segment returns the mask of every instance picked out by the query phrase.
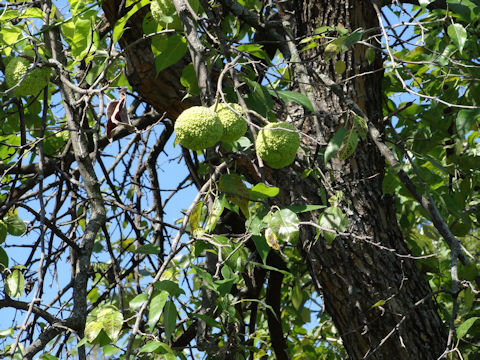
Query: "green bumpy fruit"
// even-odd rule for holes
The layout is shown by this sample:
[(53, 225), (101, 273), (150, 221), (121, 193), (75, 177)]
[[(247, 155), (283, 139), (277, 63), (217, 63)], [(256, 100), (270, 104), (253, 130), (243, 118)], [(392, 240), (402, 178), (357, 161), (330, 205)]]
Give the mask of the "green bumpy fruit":
[[(29, 72), (22, 81), (20, 85), (14, 89), (14, 93), (19, 96), (37, 95), (48, 83), (50, 75), (50, 67), (44, 67), (42, 68), (36, 68)], [(5, 77), (7, 85), (10, 88), (18, 84), (23, 75), (24, 75), (31, 64), (31, 62), (24, 58), (18, 57), (10, 60), (5, 69)]]
[(158, 22), (160, 22), (161, 17), (164, 16), (172, 16), (176, 13), (176, 9), (172, 1), (173, 0), (153, 0), (151, 3), (151, 10), (153, 18)]
[(221, 138), (223, 134), (223, 126), (217, 114), (209, 108), (200, 106), (195, 106), (183, 111), (178, 117), (175, 123), (175, 132), (178, 139), (182, 146), (189, 149), (196, 150), (200, 150), (208, 148), (216, 144)]
[[(247, 122), (240, 116), (230, 109), (230, 107), (234, 109), (238, 114), (244, 114), (243, 110), (241, 106), (237, 104), (226, 104), (222, 103), (217, 105), (216, 112), (223, 126), (223, 135), (220, 140), (224, 142), (229, 143), (233, 142), (237, 140), (245, 134), (247, 130)], [(214, 104), (209, 108), (214, 111)]]
[(300, 137), (295, 128), (292, 124), (284, 122), (279, 122), (277, 123), (271, 123), (265, 126), (258, 134), (256, 141), (256, 150), (258, 155), (264, 160), (266, 164), (272, 168), (277, 169), (285, 167), (291, 164), (294, 160), (300, 144)]
[[(176, 15), (176, 9), (174, 5), (172, 0), (152, 0), (150, 7), (153, 19), (158, 23), (164, 25), (165, 17), (173, 17), (174, 19), (172, 25), (169, 27), (180, 30), (183, 28), (181, 23)], [(196, 13), (200, 13), (201, 6), (198, 0), (190, 0), (189, 2), (192, 8)]]

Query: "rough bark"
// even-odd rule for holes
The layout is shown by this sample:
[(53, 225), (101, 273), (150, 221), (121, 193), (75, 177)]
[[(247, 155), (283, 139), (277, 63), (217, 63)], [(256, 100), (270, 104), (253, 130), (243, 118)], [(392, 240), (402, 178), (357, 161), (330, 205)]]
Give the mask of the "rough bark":
[[(344, 162), (335, 159), (325, 170), (324, 186), (334, 190), (342, 190), (345, 198), (340, 207), (349, 216), (350, 226), (348, 231), (357, 235), (374, 237), (370, 241), (391, 249), (395, 249), (395, 253), (354, 237), (338, 237), (330, 247), (321, 239), (315, 242), (314, 229), (302, 229), (302, 246), (311, 274), (323, 296), (327, 310), (341, 334), (345, 348), (352, 359), (362, 359), (368, 356), (373, 359), (384, 359), (395, 358), (436, 359), (443, 352), (446, 342), (446, 330), (436, 311), (429, 286), (416, 266), (414, 260), (400, 256), (410, 254), (397, 223), (393, 201), (382, 193), (382, 182), (384, 175), (384, 161), (372, 141), (362, 141), (353, 157)], [(297, 36), (312, 34), (315, 28), (326, 25), (334, 26), (340, 24), (353, 31), (358, 28), (372, 28), (378, 26), (373, 8), (369, 1), (326, 1), (311, 0), (296, 2)], [(356, 77), (344, 85), (348, 95), (352, 97), (379, 129), (383, 129), (382, 118), (382, 106), (381, 71), (369, 75)], [(313, 129), (319, 128), (323, 137), (328, 141), (337, 129), (346, 121), (348, 110), (330, 90), (314, 84), (316, 100), (325, 115), (314, 124), (312, 119), (304, 124), (304, 132), (316, 135)], [(335, 75), (332, 61), (323, 64), (319, 52), (305, 54), (305, 58), (316, 59), (309, 64), (320, 72), (328, 74), (338, 82), (355, 75), (381, 68), (379, 58), (371, 67), (364, 56), (365, 47), (357, 45), (353, 50), (341, 56), (348, 70), (341, 76)], [(320, 201), (317, 184), (299, 183), (298, 173), (278, 172), (275, 177), (278, 183), (290, 183), (285, 189), (295, 189), (287, 194), (291, 201), (306, 200), (311, 203)], [(387, 300), (384, 306), (372, 308), (379, 300)], [(315, 145), (309, 144), (314, 151)]]

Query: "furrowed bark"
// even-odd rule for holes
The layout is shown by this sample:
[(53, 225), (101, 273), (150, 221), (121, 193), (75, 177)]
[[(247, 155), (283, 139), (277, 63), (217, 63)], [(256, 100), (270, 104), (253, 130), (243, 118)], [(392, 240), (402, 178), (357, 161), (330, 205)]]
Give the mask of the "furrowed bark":
[[(315, 242), (315, 230), (310, 228), (303, 228), (301, 238), (303, 250), (313, 279), (323, 295), (327, 311), (331, 316), (341, 335), (346, 349), (352, 359), (362, 359), (366, 357), (375, 359), (402, 358), (436, 359), (443, 351), (446, 343), (446, 331), (430, 296), (431, 290), (412, 259), (398, 256), (355, 237), (339, 237), (329, 246), (321, 239)], [(346, 199), (340, 205), (344, 213), (348, 214), (350, 226), (348, 231), (359, 236), (371, 236), (374, 243), (396, 250), (397, 254), (410, 254), (397, 223), (393, 201), (382, 193), (382, 182), (385, 172), (385, 162), (372, 141), (361, 141), (353, 157), (344, 162), (334, 158), (328, 167), (321, 169), (325, 172), (324, 185), (329, 189), (342, 190)], [(333, 26), (340, 24), (351, 31), (377, 27), (376, 15), (369, 1), (324, 1), (310, 0), (296, 2), (297, 37), (312, 34), (315, 28), (326, 25)], [(382, 122), (382, 107), (381, 70), (368, 75), (358, 76), (345, 83), (344, 88), (381, 131), (385, 128)], [(315, 87), (316, 102), (325, 115), (318, 125), (305, 120), (303, 131), (308, 134), (313, 134), (317, 125), (327, 142), (344, 122), (349, 110), (333, 92), (317, 83)], [(347, 71), (341, 76), (335, 73), (332, 60), (324, 63), (317, 48), (302, 55), (315, 60), (308, 64), (319, 72), (327, 74), (337, 82), (368, 71), (381, 69), (382, 65), (378, 56), (374, 64), (370, 66), (364, 55), (365, 47), (358, 45), (340, 57), (346, 64)], [(287, 175), (282, 170), (275, 174), (276, 184), (285, 184), (284, 189), (296, 189), (283, 194), (285, 201), (307, 200), (311, 203), (321, 202), (317, 184), (302, 182), (298, 173), (289, 170)], [(379, 300), (387, 301), (383, 306), (373, 307)], [(315, 144), (309, 144), (314, 153)]]

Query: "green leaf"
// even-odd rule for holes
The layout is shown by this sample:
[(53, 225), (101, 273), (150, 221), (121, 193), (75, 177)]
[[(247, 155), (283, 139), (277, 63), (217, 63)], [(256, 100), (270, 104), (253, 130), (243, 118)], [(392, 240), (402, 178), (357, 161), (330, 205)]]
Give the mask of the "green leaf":
[(452, 24), (448, 26), (447, 31), (448, 34), (452, 40), (458, 48), (461, 54), (463, 50), (467, 37), (467, 33), (463, 25), (456, 23), (458, 24)]
[[(347, 229), (349, 224), (348, 217), (343, 213), (341, 209), (335, 206), (333, 206), (326, 209), (321, 215), (318, 222), (320, 227), (331, 230), (339, 232), (343, 232)], [(327, 242), (327, 243), (331, 244), (337, 235), (330, 231), (320, 231)]]
[(130, 18), (132, 16), (139, 10), (143, 7), (150, 3), (150, 1), (148, 0), (142, 0), (140, 1), (135, 3), (132, 7), (127, 13), (127, 14), (115, 22), (115, 25), (113, 31), (113, 38), (115, 43), (118, 43), (119, 39), (122, 37), (123, 33), (125, 30), (125, 26), (127, 22)]
[(167, 300), (169, 293), (166, 291), (160, 291), (162, 292), (158, 293), (152, 297), (152, 300), (149, 307), (148, 320), (147, 324), (149, 328), (153, 328), (157, 323), (160, 318), (163, 309)]
[(320, 209), (322, 209), (326, 207), (325, 205), (313, 205), (304, 204), (300, 205), (293, 205), (286, 207), (288, 209), (295, 213), (301, 213), (313, 211)]
[(147, 254), (151, 254), (156, 255), (160, 254), (161, 250), (160, 246), (159, 246), (155, 244), (147, 244), (139, 246), (136, 250), (135, 248), (135, 253)]
[(256, 248), (261, 258), (263, 263), (266, 264), (266, 260), (271, 248), (269, 246), (266, 241), (266, 239), (262, 236), (261, 236), (256, 235), (252, 236), (252, 241), (253, 239)]
[(301, 93), (292, 91), (284, 90), (282, 90), (268, 89), (268, 91), (271, 95), (279, 98), (283, 101), (287, 103), (289, 102), (293, 102), (297, 103), (301, 105), (307, 109), (312, 112), (314, 112), (314, 109), (312, 104), (308, 97)]
[[(33, 18), (40, 18), (40, 19), (44, 18), (45, 14), (44, 13), (41, 9), (30, 7), (32, 8), (27, 8), (20, 12), (16, 10), (5, 10), (1, 12), (0, 19), (5, 25), (7, 20), (16, 18), (20, 19)], [(3, 28), (3, 23), (2, 26)]]
[(275, 271), (280, 273), (286, 276), (288, 276), (292, 275), (291, 273), (285, 270), (282, 270), (278, 268), (264, 264), (258, 263), (254, 261), (251, 261), (250, 263), (251, 265), (255, 265), (270, 271)]
[(344, 127), (340, 127), (336, 132), (329, 142), (326, 148), (324, 158), (325, 165), (327, 165), (330, 159), (331, 159), (336, 156), (339, 149), (347, 132), (346, 128)]
[(24, 294), (25, 282), (23, 274), (18, 270), (14, 270), (13, 272), (8, 275), (6, 280), (5, 281), (5, 290), (7, 294), (11, 297), (15, 297), (16, 298), (20, 297)]
[(173, 354), (173, 350), (166, 344), (162, 342), (156, 341), (148, 341), (139, 351), (139, 353), (145, 352), (149, 353), (166, 354)]
[(152, 39), (152, 50), (154, 54), (155, 58), (155, 63), (157, 75), (161, 71), (173, 65), (183, 58), (187, 51), (188, 50), (185, 38), (179, 34), (170, 35), (170, 36), (164, 34), (156, 36)]
[(294, 288), (293, 286), (291, 296), (292, 304), (297, 311), (299, 310), (303, 302), (303, 295), (300, 287), (297, 282), (296, 284), (295, 282)]
[(468, 332), (471, 327), (476, 320), (480, 319), (480, 317), (472, 317), (463, 322), (457, 329), (457, 336), (459, 339), (465, 336)]
[(235, 174), (225, 174), (221, 176), (218, 187), (220, 191), (224, 193), (229, 201), (238, 206), (247, 219), (249, 217), (249, 211), (248, 207), (249, 195), (248, 189), (239, 175)]
[(85, 345), (88, 344), (88, 340), (86, 336), (84, 337), (79, 341), (77, 343), (75, 347), (77, 350), (80, 347)]
[(203, 314), (192, 313), (187, 315), (191, 318), (198, 318), (204, 321), (207, 325), (211, 327), (222, 328), (222, 326), (219, 322), (212, 318), (208, 316)]
[(475, 299), (475, 295), (470, 287), (468, 287), (464, 290), (463, 294), (464, 298), (464, 302), (466, 309), (471, 309)]
[(461, 280), (474, 281), (478, 275), (479, 274), (479, 270), (477, 268), (476, 264), (472, 262), (472, 263), (466, 265), (460, 264), (462, 263), (459, 264), (458, 275), (460, 279)]
[(14, 333), (13, 328), (6, 328), (8, 329), (0, 330), (0, 338), (3, 338), (11, 336)]
[(270, 238), (273, 243), (277, 241), (284, 243), (285, 242), (292, 243), (298, 239), (299, 233), (299, 221), (297, 215), (292, 211), (286, 208), (284, 208), (266, 216), (264, 220), (267, 224), (268, 227), (266, 233), (266, 237), (268, 234), (267, 244)]
[(352, 46), (362, 39), (363, 33), (363, 31), (359, 29), (356, 30), (345, 38), (341, 45), (342, 49), (342, 51), (346, 51)]
[(82, 18), (78, 17), (74, 22), (74, 32), (70, 42), (72, 55), (73, 55), (78, 59), (84, 56), (86, 51), (88, 51), (90, 46), (92, 42), (92, 29), (93, 23), (91, 19), (87, 18)]
[(7, 225), (7, 229), (8, 233), (14, 236), (20, 236), (24, 234), (26, 230), (26, 228), (25, 224), (22, 219), (21, 219), (16, 215), (10, 215), (12, 216), (8, 216), (4, 219), (4, 223)]
[(274, 104), (269, 91), (266, 87), (246, 77), (242, 77), (249, 87), (250, 91), (245, 100), (248, 108), (256, 111), (263, 116), (267, 117)]
[(146, 300), (147, 302), (148, 295), (144, 293), (136, 296), (129, 302), (129, 308), (133, 311), (135, 311), (139, 309)]
[(218, 280), (214, 282), (214, 286), (217, 291), (218, 291), (219, 295), (223, 297), (224, 296), (228, 293), (229, 293), (232, 287), (235, 282), (235, 278), (230, 278), (232, 279), (228, 279)]
[[(21, 36), (22, 32), (21, 28), (19, 27), (12, 26), (10, 23), (6, 22), (2, 22), (2, 26), (0, 30), (0, 43), (3, 43), (7, 45), (10, 45), (16, 42), (19, 37)], [(10, 56), (12, 49), (12, 47), (7, 46), (3, 48), (3, 52), (4, 51), (6, 56)]]
[(353, 155), (355, 151), (358, 144), (358, 136), (355, 130), (349, 130), (343, 141), (341, 146), (337, 153), (339, 159), (343, 161)]
[(140, 348), (139, 353), (139, 354), (143, 352), (152, 353), (156, 352), (157, 349), (161, 348), (162, 343), (158, 341), (150, 341)]
[(114, 346), (110, 345), (106, 345), (102, 347), (102, 351), (104, 356), (107, 357), (111, 356), (115, 354), (120, 351), (120, 349)]
[(477, 122), (478, 118), (480, 118), (480, 109), (461, 109), (458, 113), (456, 120), (456, 128), (458, 133), (460, 137), (464, 137), (471, 129), (473, 125)]
[(58, 360), (58, 358), (50, 354), (45, 353), (41, 355), (40, 354), (40, 359), (43, 360)]
[(169, 300), (165, 305), (164, 314), (164, 324), (166, 339), (167, 342), (169, 342), (172, 334), (175, 329), (176, 325), (177, 311), (176, 307), (173, 301)]
[(5, 267), (3, 268), (8, 268), (9, 263), (9, 259), (7, 254), (3, 248), (1, 246), (0, 248), (0, 270), (2, 270), (1, 266)]
[(7, 226), (4, 221), (0, 220), (0, 244), (1, 244), (5, 241), (7, 234), (8, 231)]
[(324, 49), (324, 61), (326, 62), (337, 55), (340, 52), (342, 43), (344, 38), (339, 38), (327, 44)]
[(268, 186), (263, 183), (258, 183), (250, 189), (249, 190), (249, 198), (252, 200), (261, 200), (265, 199), (269, 197), (275, 197), (279, 192), (279, 188), (277, 187), (272, 186)]
[(186, 66), (185, 66), (182, 72), (181, 76), (180, 81), (183, 86), (187, 88), (187, 90), (190, 94), (195, 96), (200, 94), (200, 89), (199, 89), (197, 77), (194, 68), (193, 63), (190, 63)]
[(170, 295), (172, 297), (177, 297), (183, 294), (185, 294), (185, 291), (179, 287), (178, 283), (175, 282), (170, 280), (162, 280), (154, 284), (155, 289), (167, 291)]
[(123, 315), (119, 312), (117, 308), (113, 306), (109, 306), (100, 310), (96, 318), (101, 321), (103, 329), (111, 340), (115, 342), (118, 338), (122, 329), (123, 321)]
[(205, 231), (209, 233), (213, 231), (215, 228), (218, 220), (222, 213), (223, 213), (225, 206), (226, 199), (225, 196), (219, 196), (215, 198), (215, 199), (209, 214), (209, 216), (205, 225)]
[(268, 55), (263, 49), (263, 45), (257, 44), (244, 44), (237, 46), (237, 49), (242, 52), (246, 52), (256, 57), (266, 60), (269, 65), (271, 63), (270, 59)]
[(365, 53), (365, 56), (370, 66), (373, 62), (374, 62), (376, 53), (375, 54), (375, 50), (372, 48), (368, 48)]
[(367, 120), (364, 118), (356, 114), (354, 114), (354, 127), (357, 133), (357, 134), (362, 140), (366, 140), (367, 135), (368, 131), (368, 127)]

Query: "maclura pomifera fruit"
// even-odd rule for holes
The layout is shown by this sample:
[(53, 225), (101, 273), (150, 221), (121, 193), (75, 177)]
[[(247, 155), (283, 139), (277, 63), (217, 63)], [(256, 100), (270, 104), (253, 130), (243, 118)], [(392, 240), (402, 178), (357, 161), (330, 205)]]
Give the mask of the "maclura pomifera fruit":
[(294, 160), (300, 144), (300, 137), (296, 129), (292, 124), (285, 122), (278, 122), (274, 123), (271, 123), (262, 128), (258, 133), (255, 146), (257, 153), (269, 167), (276, 169), (282, 168), (290, 165)]
[(48, 84), (51, 70), (49, 67), (37, 67), (28, 72), (31, 62), (25, 58), (21, 57), (17, 57), (10, 60), (6, 66), (5, 71), (5, 79), (8, 87), (11, 88), (20, 83), (13, 91), (17, 96), (22, 97), (20, 96), (37, 95)]
[[(215, 110), (222, 124), (223, 128), (223, 134), (220, 140), (227, 143), (231, 143), (237, 140), (245, 134), (247, 130), (247, 123), (243, 117), (244, 112), (241, 106), (237, 104), (231, 103), (227, 104), (221, 103), (217, 105), (216, 110)], [(214, 110), (215, 106), (216, 105), (212, 105), (209, 109)], [(234, 109), (235, 111), (231, 110)]]
[(183, 147), (193, 150), (202, 150), (213, 146), (220, 140), (223, 134), (223, 126), (216, 112), (207, 107), (199, 106), (194, 106), (182, 112), (176, 120), (174, 128), (177, 138)]

